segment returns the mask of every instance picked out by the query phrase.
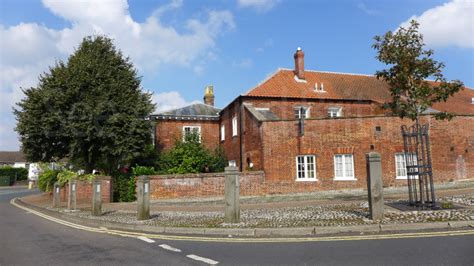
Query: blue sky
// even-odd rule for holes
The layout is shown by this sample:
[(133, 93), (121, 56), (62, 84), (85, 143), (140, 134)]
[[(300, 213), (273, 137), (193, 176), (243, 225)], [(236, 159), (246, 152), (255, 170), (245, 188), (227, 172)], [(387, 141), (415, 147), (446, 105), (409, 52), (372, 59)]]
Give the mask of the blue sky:
[(58, 59), (64, 59), (73, 52), (83, 37), (95, 33), (106, 34), (115, 40), (116, 46), (132, 59), (142, 77), (142, 85), (147, 90), (153, 91), (159, 110), (179, 107), (202, 99), (204, 86), (214, 84), (217, 106), (223, 107), (233, 99), (256, 85), (279, 67), (293, 68), (293, 52), (300, 46), (305, 51), (305, 68), (316, 70), (370, 74), (385, 67), (375, 59), (375, 51), (371, 48), (373, 37), (398, 28), (414, 16), (418, 19), (428, 47), (435, 50), (435, 58), (446, 64), (445, 76), (449, 79), (460, 79), (469, 87), (474, 88), (474, 2), (469, 0), (440, 1), (436, 0), (381, 0), (377, 1), (359, 0), (191, 0), (126, 1), (122, 0), (85, 1), (27, 0), (2, 0), (0, 4), (0, 150), (16, 150), (20, 147), (14, 129), (15, 121), (11, 111), (12, 106), (22, 98), (21, 87), (36, 86), (38, 74), (44, 71)]

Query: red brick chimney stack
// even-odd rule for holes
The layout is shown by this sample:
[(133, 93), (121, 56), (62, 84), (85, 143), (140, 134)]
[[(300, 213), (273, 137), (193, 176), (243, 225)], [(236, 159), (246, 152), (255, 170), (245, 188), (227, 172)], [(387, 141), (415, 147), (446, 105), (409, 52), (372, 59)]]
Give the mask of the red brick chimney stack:
[(206, 87), (205, 90), (204, 98), (203, 99), (205, 104), (209, 105), (214, 106), (214, 96), (213, 87), (214, 86), (210, 85)]
[(305, 79), (304, 70), (304, 53), (300, 47), (298, 47), (297, 50), (294, 55), (295, 65), (295, 67), (294, 72), (298, 79), (302, 79), (303, 80)]

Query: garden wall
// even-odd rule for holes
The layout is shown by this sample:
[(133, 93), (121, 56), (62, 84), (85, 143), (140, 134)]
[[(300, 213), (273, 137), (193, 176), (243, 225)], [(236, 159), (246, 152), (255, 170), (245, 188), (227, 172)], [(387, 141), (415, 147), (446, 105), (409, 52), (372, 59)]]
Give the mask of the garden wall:
[[(82, 181), (77, 181), (76, 186), (76, 200), (79, 202), (83, 202), (88, 201), (92, 202), (92, 182), (85, 180), (80, 180)], [(112, 184), (111, 177), (107, 176), (98, 176), (95, 178), (101, 180), (101, 195), (103, 203), (108, 203), (112, 201)], [(61, 202), (67, 202), (69, 194), (69, 185), (67, 182), (64, 187), (61, 188)]]
[[(150, 183), (151, 199), (166, 199), (181, 198), (220, 197), (224, 196), (224, 191), (225, 173), (207, 173), (205, 174), (160, 175), (150, 176)], [(243, 172), (239, 173), (240, 192), (240, 196), (257, 196), (277, 194), (287, 194), (308, 192), (316, 189), (315, 183), (307, 182), (265, 182), (265, 175), (263, 171), (251, 171), (249, 172)]]

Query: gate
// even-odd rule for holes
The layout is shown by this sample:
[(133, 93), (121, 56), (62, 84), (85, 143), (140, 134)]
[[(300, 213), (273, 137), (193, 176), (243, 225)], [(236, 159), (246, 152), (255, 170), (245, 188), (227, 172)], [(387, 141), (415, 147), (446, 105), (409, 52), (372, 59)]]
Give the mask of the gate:
[(429, 126), (426, 124), (421, 126), (417, 121), (414, 125), (408, 127), (404, 125), (401, 128), (403, 138), (406, 163), (409, 198), (409, 205), (424, 208), (432, 208), (436, 206), (436, 202), (434, 187), (429, 139)]

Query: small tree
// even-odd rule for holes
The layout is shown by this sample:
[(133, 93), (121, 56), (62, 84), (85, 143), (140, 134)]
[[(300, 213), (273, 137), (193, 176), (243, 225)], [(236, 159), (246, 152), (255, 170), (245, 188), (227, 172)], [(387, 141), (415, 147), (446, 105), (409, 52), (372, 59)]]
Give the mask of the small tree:
[[(445, 101), (463, 87), (463, 82), (457, 81), (447, 82), (442, 73), (445, 65), (431, 58), (434, 50), (424, 49), (423, 37), (418, 31), (418, 23), (412, 19), (408, 28), (401, 27), (394, 33), (390, 31), (382, 36), (376, 36), (373, 48), (377, 50), (377, 59), (390, 67), (376, 72), (376, 77), (387, 82), (392, 98), (390, 102), (386, 104), (385, 108), (390, 108), (394, 114), (402, 118), (406, 117), (415, 122), (415, 126), (411, 127), (402, 126), (402, 134), (404, 139), (410, 204), (419, 204), (423, 207), (427, 205), (435, 206), (434, 184), (431, 166), (431, 155), (429, 145), (428, 126), (420, 126), (419, 116), (426, 111), (435, 103)], [(446, 112), (439, 112), (434, 114), (436, 119), (451, 119), (453, 114)], [(433, 78), (435, 81), (427, 81), (426, 78)]]
[(23, 150), (30, 161), (56, 161), (63, 158), (71, 159), (76, 166), (82, 167), (89, 173), (95, 168), (100, 168), (110, 173), (124, 163), (126, 159), (142, 151), (151, 141), (151, 125), (145, 118), (153, 111), (154, 106), (151, 102), (151, 95), (141, 90), (139, 77), (129, 58), (125, 58), (114, 46), (111, 39), (104, 36), (85, 37), (77, 50), (68, 59), (67, 63), (59, 62), (40, 78), (38, 86), (24, 90), (26, 96), (14, 111), (18, 121), (16, 129), (20, 136)]
[[(442, 73), (445, 65), (431, 58), (433, 54), (433, 50), (429, 49), (424, 49), (423, 37), (418, 31), (419, 24), (415, 20), (411, 20), (408, 28), (401, 27), (394, 33), (390, 31), (382, 36), (376, 36), (373, 47), (378, 52), (376, 58), (390, 67), (390, 68), (376, 72), (377, 78), (385, 80), (388, 84), (392, 97), (392, 101), (386, 104), (394, 114), (402, 118), (407, 117), (414, 121), (418, 121), (420, 115), (435, 103), (445, 101), (451, 96), (463, 87), (463, 82), (456, 80), (451, 82), (447, 82)], [(452, 118), (453, 114), (445, 112), (439, 112), (434, 115), (438, 119)], [(433, 78), (435, 82), (427, 82), (427, 78)]]

